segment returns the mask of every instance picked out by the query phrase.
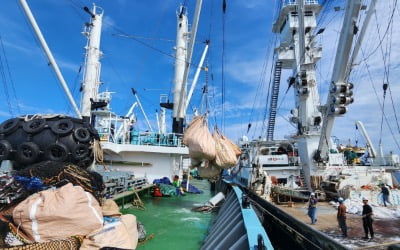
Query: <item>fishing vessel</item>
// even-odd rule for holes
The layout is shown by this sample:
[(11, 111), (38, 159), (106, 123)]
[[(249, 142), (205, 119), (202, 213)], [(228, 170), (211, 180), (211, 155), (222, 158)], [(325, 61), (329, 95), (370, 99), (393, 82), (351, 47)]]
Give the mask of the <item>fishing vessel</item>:
[[(317, 168), (326, 166), (323, 162), (312, 167), (308, 167), (302, 157), (307, 156), (309, 161), (313, 161), (310, 155), (311, 149), (304, 148), (304, 145), (309, 143), (315, 145), (317, 134), (313, 134), (318, 131), (318, 121), (324, 117), (322, 114), (312, 113), (313, 120), (309, 122), (308, 117), (304, 117), (300, 115), (303, 109), (299, 109), (293, 112), (297, 116), (292, 119), (298, 125), (300, 116), (303, 122), (308, 125), (299, 126), (298, 134), (289, 140), (275, 141), (250, 141), (243, 137), (241, 143), (244, 152), (240, 160), (239, 168), (231, 171), (238, 179), (241, 184), (251, 190), (257, 190), (258, 195), (253, 198), (250, 193), (249, 198), (255, 200), (273, 190), (266, 188), (268, 183), (272, 187), (276, 187), (282, 189), (283, 184), (289, 184), (289, 192), (295, 191), (303, 194), (308, 197), (309, 193), (314, 186), (312, 180), (312, 176), (318, 175), (312, 171)], [(166, 168), (167, 172), (162, 172), (163, 175), (174, 173), (180, 173), (183, 168), (181, 164), (182, 160), (187, 153), (180, 150), (187, 150), (183, 147), (179, 149), (179, 132), (171, 136), (167, 136), (161, 133), (151, 132), (149, 126), (149, 131), (141, 132), (133, 130), (129, 132), (129, 126), (134, 119), (131, 112), (127, 112), (124, 118), (115, 115), (110, 108), (111, 93), (106, 91), (92, 100), (93, 102), (87, 103), (87, 107), (95, 107), (94, 113), (96, 117), (93, 119), (99, 122), (95, 126), (99, 132), (105, 154), (105, 160), (109, 160), (108, 164), (115, 166), (115, 168), (123, 169), (127, 165), (126, 169), (133, 169), (136, 163), (140, 164), (134, 172), (145, 174), (151, 180), (156, 175), (149, 168), (155, 166), (160, 167), (161, 165), (149, 158), (140, 158), (149, 151), (154, 155), (165, 155), (172, 154), (174, 159), (168, 165), (173, 167)], [(295, 9), (298, 3), (295, 1), (285, 1), (283, 6), (286, 12), (287, 16), (282, 15), (280, 22), (284, 31), (290, 34), (291, 28), (286, 29), (283, 23), (291, 23), (286, 20), (291, 20), (299, 15), (290, 11)], [(290, 227), (281, 226), (282, 235), (293, 236), (292, 229), (299, 230), (305, 225), (297, 223), (294, 219), (284, 215), (286, 224)], [(340, 244), (333, 243), (320, 234), (312, 230), (308, 230), (307, 234), (303, 234), (304, 238), (312, 239), (317, 238), (320, 245), (333, 246), (340, 249)], [(247, 207), (243, 209), (243, 197), (246, 197), (246, 192), (241, 194), (235, 190), (236, 196), (233, 205), (235, 211), (241, 209), (244, 214), (248, 213)], [(308, 19), (314, 15), (312, 11), (318, 12), (320, 8), (317, 1), (304, 1), (304, 6), (312, 9), (306, 15)], [(281, 221), (278, 217), (282, 216), (281, 212), (273, 207), (269, 209), (276, 211), (263, 218), (269, 218), (276, 223), (273, 224), (279, 225)], [(308, 77), (312, 76), (314, 72), (306, 72), (306, 82), (302, 89), (302, 97), (308, 96), (306, 88), (310, 85), (314, 84), (313, 79), (308, 83)], [(298, 65), (292, 61), (294, 56), (292, 52), (297, 50), (287, 46), (282, 53), (287, 52), (290, 59), (286, 59), (288, 64)], [(178, 115), (173, 123), (177, 132), (184, 122)], [(259, 210), (269, 206), (262, 201), (258, 201), (258, 205), (251, 202), (251, 206), (257, 206)], [(232, 231), (232, 237), (241, 239), (240, 243), (245, 242), (246, 235), (239, 235)], [(341, 166), (342, 161), (338, 158), (331, 166), (336, 171), (337, 166)], [(258, 242), (258, 234), (252, 234), (253, 237), (251, 241), (253, 245), (257, 242), (260, 246), (261, 240)], [(102, 11), (91, 10), (92, 15), (98, 19)], [(243, 222), (239, 220), (237, 228), (238, 231), (243, 231)], [(210, 237), (213, 241), (220, 239), (221, 234), (217, 234)], [(138, 98), (136, 104), (130, 105), (133, 109), (140, 106), (140, 102)], [(280, 234), (275, 231), (275, 237), (279, 242)], [(262, 167), (256, 168), (254, 163), (259, 163)], [(336, 158), (333, 156), (328, 159), (331, 162)], [(267, 170), (274, 174), (275, 178), (268, 178), (272, 176)], [(176, 106), (183, 108), (184, 104), (177, 104)], [(240, 217), (240, 213), (235, 212), (235, 216)], [(140, 152), (133, 158), (134, 152)], [(297, 88), (301, 85), (295, 81)], [(232, 227), (224, 225), (227, 229), (231, 229)], [(257, 170), (259, 175), (252, 174)], [(132, 94), (136, 95), (138, 93), (134, 90)], [(175, 147), (173, 149), (166, 149), (166, 147)], [(305, 34), (311, 34), (309, 29)], [(321, 178), (316, 178), (318, 184)], [(263, 224), (269, 223), (264, 219)], [(169, 102), (164, 102), (166, 107)], [(306, 128), (309, 124), (310, 131)], [(167, 150), (171, 150), (172, 153), (168, 153)], [(312, 93), (316, 94), (315, 88)], [(183, 12), (177, 11), (180, 15)], [(161, 151), (164, 147), (166, 151)], [(307, 168), (311, 169), (307, 173)], [(232, 220), (232, 223), (236, 222), (236, 220)], [(283, 193), (282, 196), (288, 196)], [(225, 215), (222, 212), (221, 217)], [(301, 37), (296, 40), (300, 41)], [(335, 188), (334, 193), (338, 190)], [(266, 242), (266, 238), (262, 241)], [(152, 147), (157, 146), (157, 149)], [(298, 242), (295, 244), (302, 244)], [(98, 64), (96, 70), (98, 70)]]
[[(93, 162), (84, 160), (88, 158), (108, 169), (99, 172), (105, 182), (105, 195), (116, 200), (123, 198), (122, 207), (129, 198), (125, 191), (130, 189), (130, 194), (137, 194), (135, 190), (141, 190), (147, 181), (166, 176), (171, 178), (175, 175), (183, 176), (184, 159), (188, 154), (188, 150), (181, 142), (188, 99), (185, 94), (186, 81), (190, 56), (185, 55), (192, 52), (186, 48), (187, 26), (186, 11), (182, 6), (177, 13), (178, 22), (176, 76), (176, 101), (173, 105), (167, 102), (162, 105), (174, 108), (173, 134), (166, 134), (165, 123), (161, 117), (159, 132), (153, 132), (149, 124), (149, 131), (140, 132), (133, 129), (136, 119), (131, 111), (137, 106), (144, 110), (134, 90), (136, 101), (124, 117), (118, 116), (110, 109), (111, 91), (98, 93), (100, 81), (100, 35), (103, 10), (94, 4), (92, 9), (83, 8), (90, 16), (90, 22), (85, 25), (84, 35), (89, 39), (86, 48), (84, 79), (82, 86), (82, 95), (81, 110), (79, 110), (70, 94), (56, 63), (26, 2), (21, 0), (21, 4), (39, 39), (58, 78), (65, 89), (70, 101), (76, 112), (77, 118), (60, 115), (47, 116), (39, 115), (14, 118), (3, 122), (0, 127), (2, 137), (0, 154), (3, 168), (5, 164), (13, 170), (28, 168), (38, 163), (42, 168), (50, 167), (53, 163), (47, 163), (41, 166), (42, 162), (50, 160), (62, 164), (75, 160), (78, 167), (87, 168)], [(256, 249), (273, 249), (268, 237), (261, 225), (251, 205), (242, 203), (242, 192), (237, 188), (225, 187), (224, 192), (216, 202), (214, 197), (208, 201), (209, 205), (215, 208), (227, 194), (227, 199), (212, 230), (208, 232), (203, 229), (195, 231), (201, 235), (196, 235), (204, 249), (212, 249), (216, 246), (225, 248)], [(174, 202), (158, 199), (154, 201), (154, 196), (148, 199), (162, 206), (170, 204), (172, 208), (186, 209), (179, 203), (192, 204), (191, 200), (177, 197), (171, 198)], [(174, 242), (168, 246), (175, 248), (183, 243), (188, 250), (192, 247), (180, 239), (180, 243)], [(50, 247), (51, 242), (36, 241), (46, 245), (35, 244), (27, 247)], [(155, 240), (159, 246), (168, 247), (163, 242), (172, 240), (172, 237), (159, 241)], [(185, 220), (184, 216), (172, 215), (169, 220)], [(232, 229), (230, 233), (219, 229), (220, 225)], [(189, 224), (186, 230), (191, 230), (197, 226)], [(153, 211), (148, 217), (155, 221)], [(201, 238), (204, 233), (210, 235), (205, 239)], [(27, 242), (13, 242), (19, 246)], [(210, 216), (200, 216), (196, 218), (210, 218)], [(128, 214), (134, 211), (122, 210)], [(191, 35), (192, 45), (195, 35)], [(21, 142), (25, 147), (17, 146)], [(79, 167), (81, 161), (86, 164)], [(172, 230), (178, 230), (174, 224)], [(77, 180), (81, 177), (75, 173)], [(184, 97), (179, 104), (180, 96)], [(200, 0), (197, 6), (201, 8)], [(54, 140), (54, 144), (47, 145)], [(49, 152), (42, 155), (42, 151)], [(13, 172), (8, 170), (7, 175)], [(157, 223), (158, 228), (163, 227)], [(189, 177), (186, 181), (188, 186)], [(198, 201), (203, 201), (204, 197)], [(116, 173), (112, 174), (113, 169)]]
[[(393, 186), (392, 172), (399, 168), (398, 155), (391, 153), (383, 157), (382, 149), (376, 151), (361, 120), (355, 123), (362, 132), (366, 141), (366, 149), (362, 153), (364, 160), (355, 148), (346, 151), (343, 146), (336, 144), (332, 138), (333, 125), (338, 118), (345, 115), (352, 105), (357, 105), (353, 97), (354, 85), (351, 81), (350, 74), (356, 65), (356, 60), (363, 38), (368, 31), (368, 23), (375, 10), (375, 0), (367, 6), (359, 1), (350, 1), (346, 3), (344, 17), (333, 68), (326, 104), (322, 105), (319, 96), (316, 66), (322, 55), (322, 48), (316, 44), (317, 37), (324, 32), (324, 28), (318, 29), (317, 18), (323, 6), (317, 1), (281, 1), (280, 11), (273, 26), (273, 32), (280, 34), (280, 42), (275, 51), (275, 58), (270, 98), (268, 129), (262, 139), (250, 141), (244, 136), (241, 143), (246, 152), (236, 169), (232, 171), (241, 184), (269, 198), (271, 194), (307, 200), (310, 192), (316, 191), (320, 199), (325, 199), (327, 195), (332, 198), (345, 195), (342, 191), (350, 186), (357, 188), (366, 185), (384, 183)], [(294, 90), (295, 106), (291, 111), (290, 121), (296, 129), (295, 134), (290, 134), (285, 141), (274, 140), (274, 131), (282, 73), (284, 69), (293, 71), (288, 80), (289, 88)], [(360, 19), (365, 22), (360, 23), (353, 21)]]
[[(353, 91), (357, 90), (357, 79), (351, 78), (351, 74), (359, 64), (356, 59), (364, 36), (373, 28), (367, 26), (375, 10), (375, 2), (345, 1), (343, 21), (329, 85), (326, 103), (322, 105), (319, 97), (321, 93), (317, 65), (322, 56), (322, 48), (317, 45), (318, 38), (324, 31), (326, 27), (318, 27), (317, 17), (322, 11), (322, 2), (331, 7), (328, 1), (280, 1), (279, 12), (273, 25), (273, 32), (280, 34), (278, 46), (274, 48), (275, 53), (271, 80), (270, 93), (266, 94), (269, 105), (268, 129), (257, 139), (251, 141), (244, 135), (239, 142), (243, 153), (237, 166), (225, 177), (246, 190), (274, 244), (275, 235), (285, 235), (287, 239), (287, 248), (293, 247), (291, 243), (295, 242), (303, 244), (298, 249), (345, 249), (354, 245), (365, 246), (356, 239), (342, 240), (333, 233), (335, 221), (330, 221), (328, 226), (322, 222), (326, 230), (316, 230), (293, 212), (305, 213), (310, 195), (314, 191), (320, 201), (335, 201), (339, 196), (351, 200), (363, 196), (369, 197), (375, 208), (383, 206), (379, 185), (386, 184), (395, 187), (399, 184), (395, 177), (399, 169), (398, 155), (391, 152), (384, 156), (381, 147), (377, 152), (362, 121), (353, 121), (354, 126), (360, 130), (366, 142), (362, 147), (356, 145), (339, 143), (332, 135), (333, 126), (339, 117), (343, 117), (358, 102), (353, 97)], [(288, 90), (293, 89), (295, 107), (291, 109), (289, 120), (295, 129), (295, 133), (286, 135), (284, 140), (278, 140), (274, 138), (275, 121), (277, 116), (279, 91), (284, 70), (291, 70), (288, 79)], [(393, 211), (398, 205), (398, 190), (392, 188)], [(382, 235), (383, 242), (382, 247), (393, 244), (392, 240)], [(329, 216), (318, 218), (318, 222), (336, 214), (334, 209)], [(383, 87), (384, 94), (388, 86), (384, 82)], [(344, 10), (340, 7), (334, 8), (338, 11)], [(353, 231), (358, 225), (352, 225)], [(282, 210), (283, 206), (290, 208)]]

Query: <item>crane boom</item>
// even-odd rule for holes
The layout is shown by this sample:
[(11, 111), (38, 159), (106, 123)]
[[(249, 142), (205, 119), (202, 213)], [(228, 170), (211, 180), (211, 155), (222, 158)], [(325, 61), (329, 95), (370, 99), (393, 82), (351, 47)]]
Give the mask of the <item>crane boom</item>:
[(332, 147), (330, 139), (334, 122), (336, 116), (345, 114), (347, 110), (347, 105), (353, 102), (352, 96), (352, 84), (347, 83), (347, 80), (349, 72), (349, 59), (351, 52), (353, 41), (358, 29), (356, 23), (359, 13), (361, 5), (361, 0), (355, 0), (353, 1), (347, 1), (346, 11), (344, 20), (342, 26), (341, 34), (335, 59), (334, 68), (332, 73), (330, 90), (323, 115), (323, 121), (318, 149), (322, 158), (326, 158), (330, 148)]
[(368, 152), (369, 153), (371, 158), (375, 158), (377, 156), (376, 151), (368, 134), (362, 122), (360, 121), (356, 121), (356, 126), (360, 129), (364, 136), (367, 142)]

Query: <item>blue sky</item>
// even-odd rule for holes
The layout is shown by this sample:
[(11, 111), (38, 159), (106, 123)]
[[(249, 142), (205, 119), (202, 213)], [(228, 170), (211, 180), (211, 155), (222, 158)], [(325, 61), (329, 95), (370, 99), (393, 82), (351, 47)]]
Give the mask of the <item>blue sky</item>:
[[(260, 136), (272, 58), (272, 42), (274, 37), (271, 31), (277, 1), (254, 0), (244, 1), (227, 1), (227, 10), (224, 18), (221, 9), (222, 1), (204, 1), (200, 20), (197, 42), (193, 56), (193, 63), (198, 64), (204, 46), (201, 42), (211, 38), (211, 44), (207, 61), (210, 69), (208, 77), (211, 125), (216, 125), (234, 141), (242, 135), (254, 138)], [(144, 1), (132, 0), (96, 0), (96, 4), (105, 10), (101, 46), (103, 53), (101, 78), (104, 83), (100, 89), (114, 92), (111, 108), (123, 116), (135, 100), (129, 88), (135, 88), (147, 114), (154, 127), (156, 119), (155, 112), (159, 107), (159, 94), (172, 95), (174, 41), (176, 34), (176, 12), (181, 1), (163, 0)], [(75, 115), (42, 50), (17, 0), (8, 0), (1, 3), (0, 14), (0, 24), (2, 71), (0, 99), (0, 121), (22, 114), (43, 114), (58, 113)], [(382, 42), (384, 51), (389, 46), (388, 37), (392, 37), (391, 46), (389, 80), (391, 95), (387, 94), (385, 111), (392, 133), (385, 121), (380, 132), (382, 113), (377, 100), (382, 101), (383, 53), (378, 49), (355, 69), (353, 78), (355, 86), (355, 103), (350, 105), (348, 114), (336, 120), (333, 133), (344, 143), (358, 141), (361, 146), (365, 141), (355, 129), (354, 122), (361, 119), (367, 129), (376, 148), (381, 138), (385, 151), (400, 152), (395, 139), (400, 140), (395, 113), (400, 120), (399, 107), (399, 66), (396, 60), (399, 56), (398, 36), (395, 31), (399, 27), (394, 25), (394, 30)], [(86, 40), (80, 33), (89, 16), (80, 7), (91, 6), (93, 1), (79, 0), (27, 0), (29, 5), (56, 60), (78, 104), (80, 99), (79, 88), (83, 76), (78, 71), (84, 60), (84, 48)], [(327, 30), (317, 38), (319, 44), (323, 45), (323, 58), (317, 66), (322, 105), (326, 102), (327, 93), (343, 11), (333, 12), (333, 6), (344, 4), (342, 0), (333, 2), (319, 23)], [(391, 14), (389, 6), (395, 1), (380, 1), (376, 16), (370, 21), (371, 30), (364, 45), (365, 55), (374, 50), (379, 42), (378, 27), (383, 35)], [(287, 122), (293, 103), (293, 90), (284, 95), (287, 86), (285, 78), (292, 72), (284, 72), (281, 83), (281, 97), (275, 135), (279, 139), (296, 130)], [(202, 71), (193, 99), (192, 107), (199, 107), (201, 90), (206, 80), (206, 75)], [(190, 24), (195, 6), (195, 0), (187, 0)], [(222, 123), (222, 68), (224, 71), (224, 127)], [(140, 120), (137, 125), (140, 129), (147, 129), (138, 108), (136, 112)], [(400, 19), (399, 6), (393, 15), (395, 21)], [(127, 34), (139, 38), (133, 39), (119, 36), (116, 34)], [(247, 125), (251, 121), (252, 129), (247, 135)], [(224, 44), (224, 63), (222, 67), (222, 50)], [(167, 113), (167, 121), (170, 126), (170, 113)], [(223, 21), (226, 27), (223, 34)], [(366, 73), (367, 64), (370, 74)]]

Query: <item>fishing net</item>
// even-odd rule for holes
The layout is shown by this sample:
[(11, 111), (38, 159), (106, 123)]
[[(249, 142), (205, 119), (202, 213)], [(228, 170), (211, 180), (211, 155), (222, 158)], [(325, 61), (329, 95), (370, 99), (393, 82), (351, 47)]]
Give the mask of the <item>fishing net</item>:
[(160, 189), (162, 194), (164, 195), (162, 196), (173, 196), (177, 195), (176, 187), (169, 185), (163, 184), (159, 184)]
[(11, 217), (7, 216), (0, 215), (0, 249), (36, 250), (40, 250), (64, 249), (79, 249), (83, 239), (81, 237), (75, 236), (69, 237), (65, 239), (59, 240), (50, 241), (41, 243), (32, 243), (24, 233), (11, 222)]
[(22, 200), (26, 198), (29, 194), (22, 186), (20, 183), (16, 182), (14, 178), (6, 175), (2, 175), (4, 176), (0, 176), (0, 211), (3, 211), (11, 205), (9, 204), (15, 204)]
[(70, 181), (73, 185), (80, 185), (84, 190), (92, 194), (101, 205), (102, 198), (102, 193), (104, 189), (104, 185), (103, 180), (101, 175), (96, 172), (92, 171), (88, 171), (77, 166), (72, 164), (65, 163), (53, 161), (45, 161), (30, 166), (24, 169), (17, 172), (16, 175), (20, 176), (29, 177), (37, 177), (42, 180), (44, 185), (49, 186), (62, 186)]

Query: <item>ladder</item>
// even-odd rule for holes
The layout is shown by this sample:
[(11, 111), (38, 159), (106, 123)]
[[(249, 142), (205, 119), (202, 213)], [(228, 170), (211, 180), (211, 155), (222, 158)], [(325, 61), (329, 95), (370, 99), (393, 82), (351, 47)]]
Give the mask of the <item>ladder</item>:
[(302, 187), (307, 187), (307, 183), (308, 184), (306, 179), (305, 178), (304, 172), (301, 168), (300, 170), (300, 177), (299, 175), (300, 182)]
[(267, 141), (272, 141), (273, 139), (274, 130), (276, 117), (279, 92), (280, 82), (282, 67), (282, 62), (278, 60), (275, 64), (274, 77), (271, 96), (270, 109), (268, 125), (267, 132)]

